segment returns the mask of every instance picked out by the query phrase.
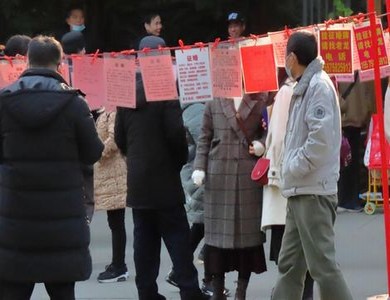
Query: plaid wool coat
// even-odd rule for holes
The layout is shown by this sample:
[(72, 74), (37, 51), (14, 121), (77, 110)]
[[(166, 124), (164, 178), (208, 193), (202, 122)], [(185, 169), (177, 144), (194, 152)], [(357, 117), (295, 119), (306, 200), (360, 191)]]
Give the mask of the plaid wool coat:
[[(240, 129), (236, 119), (236, 112), (233, 99), (217, 99), (206, 104), (201, 133), (198, 140), (198, 144), (194, 166), (194, 170), (202, 170), (206, 172), (205, 185), (204, 210), (205, 236), (205, 243), (215, 247), (228, 249), (258, 246), (265, 241), (260, 231), (262, 204), (262, 188), (250, 179), (251, 172), (258, 158), (249, 154), (249, 147), (244, 134)], [(266, 132), (262, 126), (262, 113), (266, 103), (266, 95), (262, 95), (260, 100), (251, 100), (249, 96), (245, 95), (238, 109), (249, 137), (253, 140), (260, 140), (264, 143)]]

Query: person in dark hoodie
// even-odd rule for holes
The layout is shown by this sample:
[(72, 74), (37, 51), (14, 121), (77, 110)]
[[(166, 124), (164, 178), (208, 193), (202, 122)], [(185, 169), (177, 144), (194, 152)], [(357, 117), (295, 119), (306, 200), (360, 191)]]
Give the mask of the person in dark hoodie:
[[(193, 256), (189, 242), (189, 227), (184, 206), (185, 199), (180, 177), (180, 171), (187, 160), (188, 154), (185, 130), (183, 124), (180, 105), (177, 100), (156, 102), (147, 102), (140, 72), (138, 72), (136, 86), (136, 109), (122, 108), (117, 109), (115, 129), (115, 141), (122, 154), (126, 156), (128, 173), (127, 182), (128, 187), (127, 200), (127, 205), (132, 207), (134, 227), (134, 258), (136, 274), (135, 280), (140, 300), (167, 299), (159, 293), (156, 281), (159, 272), (161, 241), (163, 239), (172, 260), (180, 290), (181, 299), (188, 300), (203, 299), (198, 283), (197, 271), (193, 263)], [(140, 41), (140, 48), (156, 49), (160, 46), (165, 46), (165, 41), (161, 38), (154, 36), (147, 36)]]
[(53, 38), (39, 35), (30, 42), (28, 50), (28, 68), (16, 82), (0, 91), (0, 242), (0, 289), (0, 299), (30, 299), (35, 283), (43, 282), (51, 299), (75, 299), (74, 287), (76, 281), (88, 280), (92, 269), (89, 249), (90, 233), (83, 202), (84, 194), (81, 164), (94, 164), (100, 157), (104, 146), (98, 137), (92, 116), (85, 101), (78, 91), (69, 87), (57, 71), (61, 62), (62, 52), (61, 44)]

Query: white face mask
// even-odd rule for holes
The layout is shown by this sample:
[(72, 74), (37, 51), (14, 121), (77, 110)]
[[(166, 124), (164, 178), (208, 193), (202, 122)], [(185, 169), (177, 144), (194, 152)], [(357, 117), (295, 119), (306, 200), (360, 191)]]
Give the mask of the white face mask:
[(84, 24), (82, 25), (71, 25), (72, 32), (73, 31), (78, 31), (80, 32), (84, 30), (85, 29), (85, 25)]

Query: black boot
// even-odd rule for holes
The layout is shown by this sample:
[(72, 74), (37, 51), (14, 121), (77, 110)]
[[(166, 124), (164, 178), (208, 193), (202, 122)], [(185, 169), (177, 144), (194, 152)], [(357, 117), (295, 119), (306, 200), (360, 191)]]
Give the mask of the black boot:
[(235, 295), (235, 300), (245, 300), (246, 298), (246, 293), (248, 285), (249, 280), (239, 278), (237, 282), (236, 294)]
[(310, 274), (311, 273), (307, 272), (306, 275), (304, 286), (304, 290), (302, 300), (313, 300), (313, 289), (314, 283), (313, 279)]
[(220, 276), (216, 277), (213, 277), (212, 282), (213, 292), (213, 296), (209, 299), (214, 300), (226, 300), (226, 296), (224, 294), (224, 276), (220, 277)]

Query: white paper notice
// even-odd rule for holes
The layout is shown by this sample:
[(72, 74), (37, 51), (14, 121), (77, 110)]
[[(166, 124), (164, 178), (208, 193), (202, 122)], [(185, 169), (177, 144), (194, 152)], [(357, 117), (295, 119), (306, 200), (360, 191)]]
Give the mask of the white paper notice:
[(195, 49), (177, 50), (175, 52), (180, 95), (180, 101), (184, 103), (201, 102), (214, 100), (213, 99), (210, 66), (209, 55), (209, 48), (193, 48)]

